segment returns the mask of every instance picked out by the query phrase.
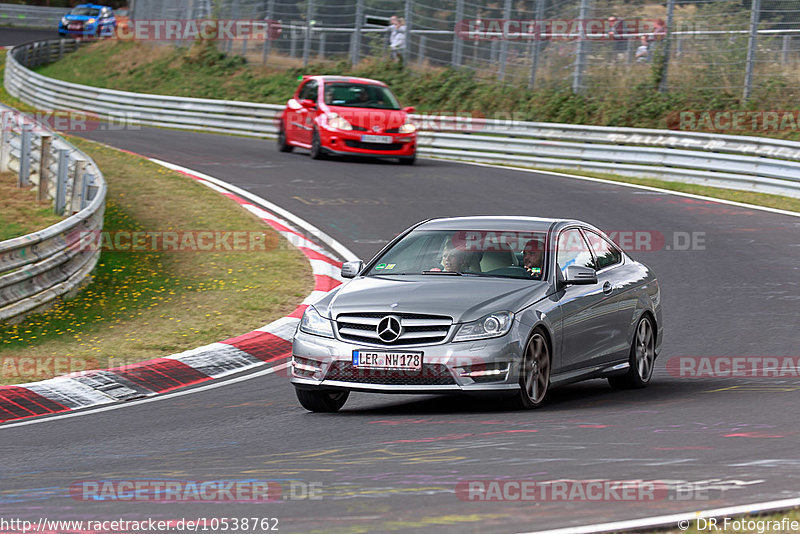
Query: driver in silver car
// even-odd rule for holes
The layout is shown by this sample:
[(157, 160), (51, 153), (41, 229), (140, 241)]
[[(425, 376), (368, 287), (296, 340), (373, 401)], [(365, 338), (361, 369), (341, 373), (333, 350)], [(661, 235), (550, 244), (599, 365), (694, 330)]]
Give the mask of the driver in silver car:
[(535, 238), (528, 241), (525, 246), (523, 252), (523, 264), (525, 269), (530, 273), (532, 278), (537, 279), (541, 279), (544, 253), (544, 244), (542, 240), (537, 238)]

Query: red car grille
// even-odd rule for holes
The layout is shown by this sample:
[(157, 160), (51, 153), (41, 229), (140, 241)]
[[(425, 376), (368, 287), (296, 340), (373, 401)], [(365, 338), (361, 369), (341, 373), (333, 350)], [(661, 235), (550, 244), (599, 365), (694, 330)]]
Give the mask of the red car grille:
[(369, 143), (352, 140), (344, 140), (347, 147), (378, 151), (395, 151), (403, 149), (403, 143), (393, 143), (389, 144), (377, 143)]

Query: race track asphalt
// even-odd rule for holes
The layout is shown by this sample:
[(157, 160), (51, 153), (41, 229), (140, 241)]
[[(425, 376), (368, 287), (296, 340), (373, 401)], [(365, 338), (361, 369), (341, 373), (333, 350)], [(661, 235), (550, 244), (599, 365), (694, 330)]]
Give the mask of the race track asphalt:
[[(677, 378), (665, 370), (668, 359), (683, 356), (797, 356), (800, 325), (800, 218), (634, 188), (502, 168), (423, 159), (415, 167), (361, 160), (313, 161), (302, 151), (279, 153), (272, 141), (143, 128), (134, 130), (90, 132), (86, 137), (207, 173), (263, 197), (309, 221), (366, 259), (406, 226), (433, 216), (493, 214), (580, 218), (610, 232), (634, 232), (652, 236), (653, 249), (630, 253), (656, 270), (662, 288), (666, 337), (652, 385), (644, 390), (617, 392), (598, 380), (554, 390), (545, 409), (522, 412), (488, 399), (353, 394), (340, 414), (309, 414), (299, 406), (284, 371), (205, 391), (83, 416), (0, 429), (3, 462), (0, 507), (5, 517), (76, 519), (216, 517), (277, 517), (282, 531), (361, 532), (373, 531), (516, 532), (586, 524), (800, 496), (800, 419), (796, 416), (800, 378), (727, 379)], [(268, 504), (218, 503), (88, 502), (69, 497), (69, 488), (75, 481), (99, 479), (217, 479), (294, 480), (323, 484), (321, 500), (290, 499)], [(521, 480), (594, 479), (665, 481), (671, 490), (657, 500), (584, 502), (465, 502), (452, 492), (459, 480)], [(687, 236), (694, 236), (694, 250), (681, 250)]]
[(33, 41), (48, 39), (54, 39), (58, 37), (57, 27), (51, 31), (39, 29), (0, 27), (0, 46), (9, 46), (22, 44)]

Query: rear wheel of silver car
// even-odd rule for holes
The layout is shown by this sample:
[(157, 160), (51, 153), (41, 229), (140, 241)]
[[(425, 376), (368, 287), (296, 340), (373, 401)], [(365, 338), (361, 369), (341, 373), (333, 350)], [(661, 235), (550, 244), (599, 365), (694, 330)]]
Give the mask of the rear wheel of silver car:
[(309, 390), (296, 388), (296, 395), (301, 405), (306, 409), (313, 412), (335, 412), (342, 408), (349, 396), (349, 391), (323, 390)]
[(324, 159), (325, 155), (324, 150), (322, 147), (319, 132), (315, 129), (312, 135), (312, 140), (310, 153), (310, 157), (315, 160)]
[(537, 330), (530, 338), (526, 347), (520, 375), (520, 403), (523, 408), (537, 408), (543, 404), (550, 384), (551, 363), (549, 346), (542, 332)]
[(655, 359), (655, 333), (652, 320), (646, 314), (638, 322), (632, 343), (629, 361), (629, 370), (625, 375), (609, 378), (610, 385), (616, 389), (632, 389), (643, 388), (651, 381)]

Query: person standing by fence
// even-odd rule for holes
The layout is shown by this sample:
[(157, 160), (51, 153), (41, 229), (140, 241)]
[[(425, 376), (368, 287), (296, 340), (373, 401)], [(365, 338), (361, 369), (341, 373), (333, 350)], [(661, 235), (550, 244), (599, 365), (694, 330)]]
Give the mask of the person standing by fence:
[(390, 19), (390, 43), (391, 59), (394, 60), (402, 61), (404, 51), (406, 44), (406, 25), (404, 19), (393, 14)]

